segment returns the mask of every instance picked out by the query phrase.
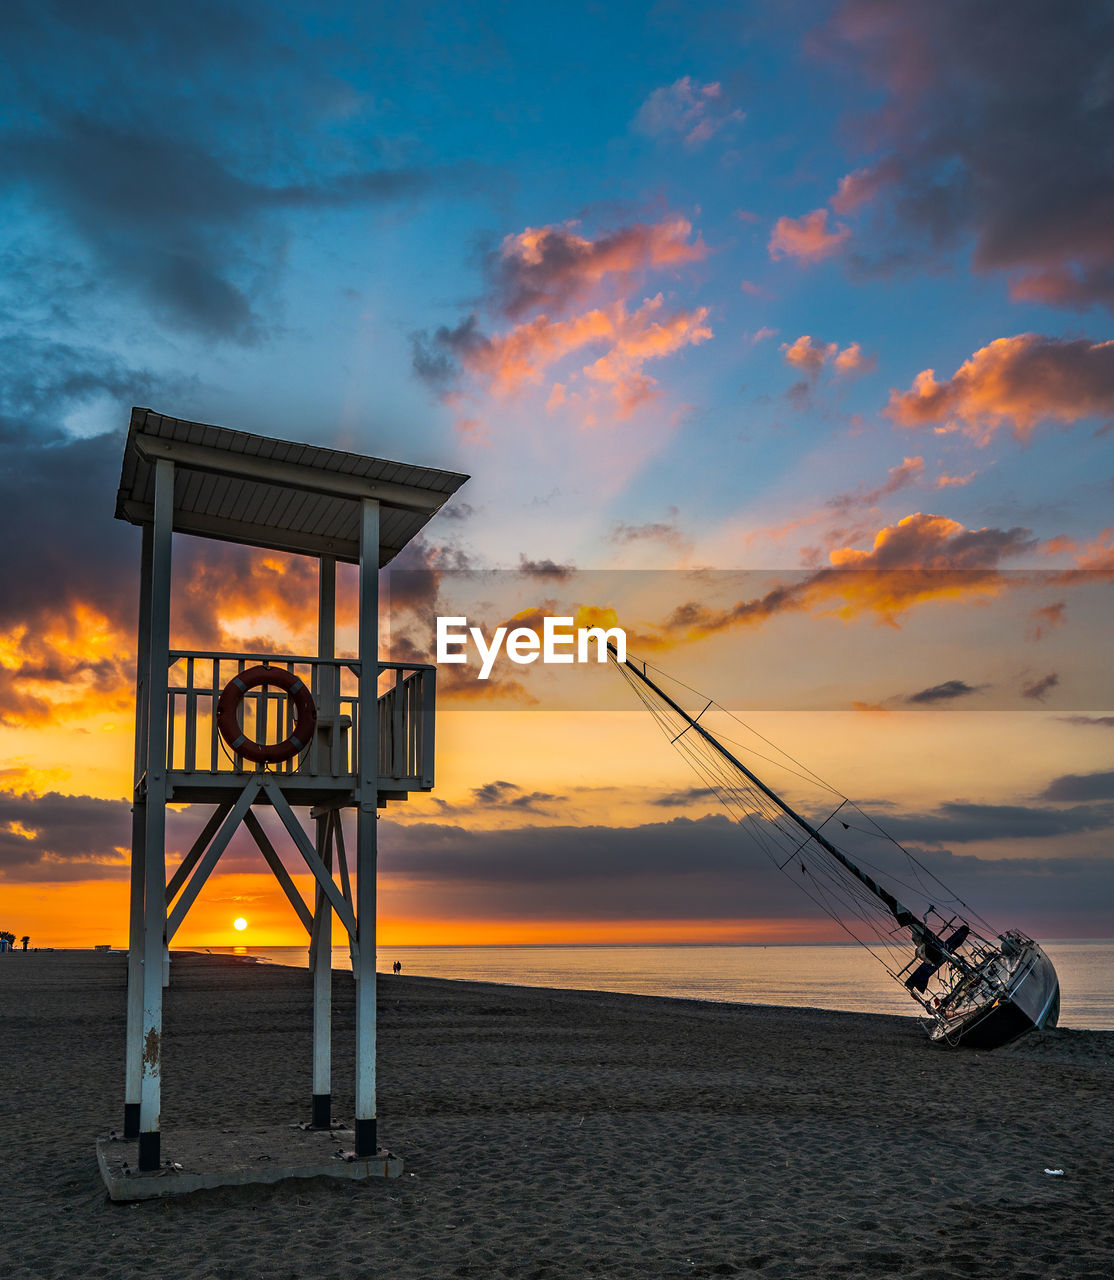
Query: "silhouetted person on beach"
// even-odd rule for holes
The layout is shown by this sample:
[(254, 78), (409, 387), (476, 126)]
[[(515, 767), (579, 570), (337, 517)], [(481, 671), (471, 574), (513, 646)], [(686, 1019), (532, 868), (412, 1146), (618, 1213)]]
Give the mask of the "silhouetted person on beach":
[(393, 965), (393, 971), (395, 975), (400, 975), (402, 968), (401, 961), (396, 960)]

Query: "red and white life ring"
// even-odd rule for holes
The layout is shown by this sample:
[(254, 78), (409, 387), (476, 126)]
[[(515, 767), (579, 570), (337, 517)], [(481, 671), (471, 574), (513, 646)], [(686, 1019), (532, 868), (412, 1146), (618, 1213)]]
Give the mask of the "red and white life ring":
[[(286, 668), (258, 665), (235, 675), (222, 690), (217, 703), (217, 728), (222, 738), (232, 751), (255, 763), (280, 763), (296, 756), (308, 746), (314, 734), (317, 716), (315, 704), (310, 690), (300, 678)], [(260, 685), (271, 685), (283, 689), (294, 702), (296, 715), (292, 733), (280, 743), (262, 744), (246, 737), (240, 724), (240, 707), (247, 690)]]

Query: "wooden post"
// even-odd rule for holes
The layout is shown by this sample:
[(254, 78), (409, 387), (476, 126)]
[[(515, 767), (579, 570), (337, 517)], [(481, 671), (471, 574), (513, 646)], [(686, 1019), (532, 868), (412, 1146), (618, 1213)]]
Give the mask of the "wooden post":
[[(331, 991), (332, 907), (320, 885), (316, 885), (310, 957), (314, 989), (312, 1107), (311, 1122), (314, 1128), (328, 1128), (331, 1123)], [(336, 558), (323, 556), (319, 560), (319, 604), (318, 657), (330, 659), (335, 658)], [(320, 756), (322, 744), (328, 748), (328, 757), (332, 758), (332, 742), (339, 733), (339, 692), (336, 669), (330, 666), (322, 666), (318, 689), (319, 711), (330, 727), (326, 729), (325, 742), (313, 744)], [(331, 814), (316, 817), (316, 850), (331, 875), (333, 866)]]
[(373, 1157), (377, 1150), (376, 1115), (376, 878), (378, 775), (378, 618), (379, 504), (375, 499), (362, 499), (359, 578), (358, 641), (360, 659), (358, 737), (356, 886), (358, 939), (358, 956), (354, 974), (356, 981), (356, 1022), (355, 1153), (358, 1159)]
[(138, 1165), (142, 1172), (160, 1168), (161, 1059), (164, 943), (166, 926), (165, 855), (166, 753), (174, 472), (174, 463), (160, 459), (156, 464), (151, 579), (148, 710), (148, 730), (146, 758), (146, 803), (144, 849), (144, 873), (143, 990), (140, 1113)]
[(140, 1105), (142, 1072), (143, 958), (146, 796), (140, 784), (147, 753), (150, 678), (150, 642), (153, 545), (153, 527), (146, 523), (142, 529), (139, 613), (137, 635), (136, 709), (132, 820), (132, 848), (130, 888), (127, 1018), (126, 1023), (126, 1077), (123, 1137), (125, 1141), (138, 1141), (140, 1129)]

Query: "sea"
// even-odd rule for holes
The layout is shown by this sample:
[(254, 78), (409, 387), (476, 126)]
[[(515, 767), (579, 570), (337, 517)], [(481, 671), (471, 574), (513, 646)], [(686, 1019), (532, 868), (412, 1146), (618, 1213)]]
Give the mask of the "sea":
[[(528, 986), (644, 994), (667, 997), (905, 1015), (917, 1012), (908, 997), (872, 954), (857, 944), (631, 945), (405, 946), (377, 948), (377, 970), (389, 975), (398, 960), (404, 974)], [(1061, 987), (1060, 1027), (1114, 1031), (1114, 940), (1051, 941), (1041, 943), (1058, 970)], [(261, 962), (308, 968), (307, 947), (212, 947), (214, 953), (246, 955)], [(351, 968), (347, 947), (333, 948), (333, 968)]]

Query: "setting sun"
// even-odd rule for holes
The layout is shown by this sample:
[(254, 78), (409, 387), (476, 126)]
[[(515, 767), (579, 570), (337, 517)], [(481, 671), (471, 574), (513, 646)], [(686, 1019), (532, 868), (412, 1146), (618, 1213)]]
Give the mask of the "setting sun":
[(242, 917), (236, 918), (233, 923), (233, 927), (238, 931), (244, 931), (247, 927), (248, 923), (246, 919)]

